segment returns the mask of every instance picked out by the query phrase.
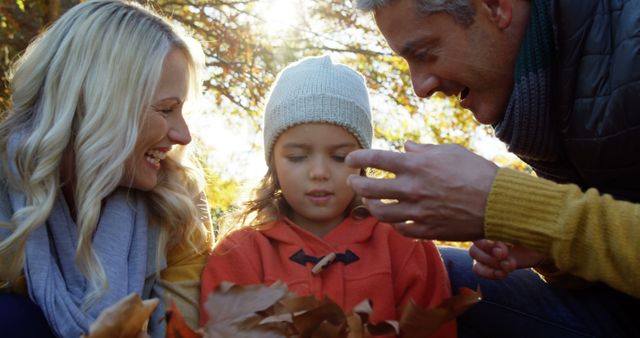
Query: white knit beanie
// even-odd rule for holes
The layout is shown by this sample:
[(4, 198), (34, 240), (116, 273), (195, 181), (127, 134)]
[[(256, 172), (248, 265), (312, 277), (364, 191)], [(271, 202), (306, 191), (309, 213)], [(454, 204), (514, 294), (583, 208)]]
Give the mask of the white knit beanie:
[(344, 127), (354, 135), (359, 142), (362, 148), (371, 148), (372, 126), (368, 91), (363, 76), (356, 71), (344, 65), (333, 63), (329, 56), (306, 58), (290, 65), (280, 72), (273, 87), (266, 105), (264, 119), (264, 140), (265, 158), (268, 163), (277, 138), (286, 130), (298, 124), (318, 122), (334, 124)]

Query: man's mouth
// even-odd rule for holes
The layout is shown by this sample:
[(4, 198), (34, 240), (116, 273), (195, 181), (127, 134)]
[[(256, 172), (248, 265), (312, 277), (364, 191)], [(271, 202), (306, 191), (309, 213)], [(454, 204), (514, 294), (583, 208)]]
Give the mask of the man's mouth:
[(463, 101), (468, 95), (470, 91), (468, 87), (465, 87), (460, 93), (460, 101)]

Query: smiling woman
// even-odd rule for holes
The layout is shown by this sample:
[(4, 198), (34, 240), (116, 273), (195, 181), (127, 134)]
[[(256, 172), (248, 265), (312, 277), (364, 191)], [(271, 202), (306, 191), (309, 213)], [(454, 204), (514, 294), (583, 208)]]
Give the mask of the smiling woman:
[[(0, 113), (0, 264), (0, 329), (2, 336), (64, 337), (97, 336), (95, 329), (109, 322), (109, 327), (142, 335), (165, 337), (165, 323), (158, 320), (170, 298), (189, 321), (196, 323), (199, 277), (211, 242), (208, 209), (202, 192), (204, 173), (189, 161), (187, 144), (192, 140), (183, 115), (183, 103), (200, 93), (200, 78), (204, 57), (199, 45), (165, 18), (135, 2), (102, 0), (82, 2), (66, 12), (33, 41), (12, 67), (11, 90), (11, 110)], [(157, 305), (157, 311), (143, 314), (139, 324), (110, 316), (123, 300)], [(130, 336), (116, 333), (107, 336)]]
[(303, 7), (299, 0), (270, 0), (266, 1), (262, 1), (257, 4), (256, 11), (264, 23), (264, 31), (270, 35), (277, 35), (285, 32), (299, 23), (302, 16), (301, 9)]

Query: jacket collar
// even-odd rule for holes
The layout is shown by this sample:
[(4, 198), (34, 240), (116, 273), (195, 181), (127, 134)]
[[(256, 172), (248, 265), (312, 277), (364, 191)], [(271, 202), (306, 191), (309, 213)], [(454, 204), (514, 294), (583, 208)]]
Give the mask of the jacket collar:
[(315, 242), (321, 242), (330, 243), (334, 245), (349, 244), (367, 241), (372, 236), (375, 226), (379, 221), (373, 217), (368, 217), (360, 220), (350, 216), (346, 218), (325, 236), (321, 238), (302, 228), (286, 217), (277, 221), (269, 228), (262, 231), (263, 235), (273, 240), (281, 242), (299, 245), (304, 243), (308, 245)]

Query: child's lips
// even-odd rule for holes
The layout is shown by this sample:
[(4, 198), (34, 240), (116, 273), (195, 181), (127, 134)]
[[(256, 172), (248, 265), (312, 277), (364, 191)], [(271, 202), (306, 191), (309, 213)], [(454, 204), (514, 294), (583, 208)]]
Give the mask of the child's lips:
[(306, 195), (313, 203), (318, 204), (323, 204), (327, 202), (333, 197), (333, 193), (329, 191), (323, 190), (313, 190), (307, 193), (306, 194)]

